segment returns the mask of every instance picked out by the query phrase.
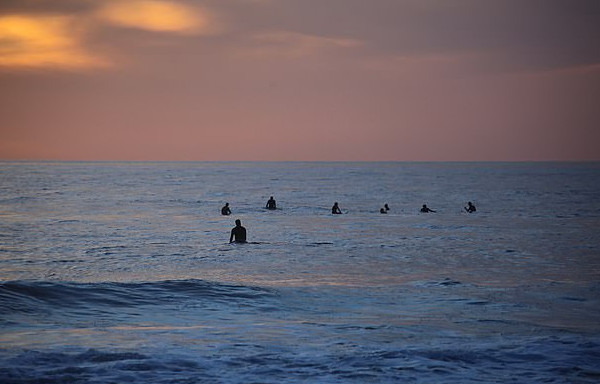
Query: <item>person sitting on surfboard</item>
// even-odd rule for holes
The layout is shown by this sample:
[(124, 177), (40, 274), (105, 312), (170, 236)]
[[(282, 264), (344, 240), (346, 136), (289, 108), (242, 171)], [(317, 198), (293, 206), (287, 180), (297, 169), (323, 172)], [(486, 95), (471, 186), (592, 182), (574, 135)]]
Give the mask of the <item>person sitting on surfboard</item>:
[(237, 243), (246, 243), (246, 229), (241, 224), (241, 220), (237, 219), (235, 222), (236, 226), (231, 230), (231, 234), (229, 242), (231, 243), (235, 241)]
[(391, 210), (390, 209), (387, 203), (386, 204), (385, 202), (384, 207), (387, 214), (387, 211)]
[(466, 204), (468, 204), (468, 206), (464, 208), (466, 212), (471, 213), (476, 212), (476, 208), (470, 201)]
[(274, 199), (272, 195), (269, 200), (268, 200), (266, 205), (266, 209), (273, 210), (277, 209), (276, 205), (276, 201)]
[(332, 214), (342, 214), (342, 212), (339, 207), (338, 204), (338, 202), (335, 202), (332, 208)]
[(230, 215), (231, 213), (231, 211), (229, 207), (229, 203), (226, 203), (225, 206), (222, 207), (221, 212), (222, 215)]
[(424, 204), (423, 205), (420, 211), (420, 212), (425, 213), (427, 213), (432, 212), (434, 213), (437, 212), (433, 210), (426, 206), (428, 205)]

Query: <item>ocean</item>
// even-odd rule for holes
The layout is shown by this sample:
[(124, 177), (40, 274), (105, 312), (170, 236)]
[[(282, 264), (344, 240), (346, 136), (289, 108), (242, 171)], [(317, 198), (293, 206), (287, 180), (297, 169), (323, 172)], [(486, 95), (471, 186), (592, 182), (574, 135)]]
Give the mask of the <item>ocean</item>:
[[(600, 163), (293, 163), (0, 162), (0, 383), (568, 383), (598, 383), (600, 379)], [(227, 243), (236, 218), (247, 228), (249, 244)], [(270, 195), (277, 201), (277, 211), (263, 209)], [(233, 215), (222, 216), (219, 209), (228, 201)], [(331, 215), (332, 203), (338, 202), (344, 215)], [(470, 200), (478, 209), (472, 215), (463, 210)], [(418, 212), (425, 203), (436, 213)], [(380, 215), (380, 208), (387, 203), (390, 213)]]

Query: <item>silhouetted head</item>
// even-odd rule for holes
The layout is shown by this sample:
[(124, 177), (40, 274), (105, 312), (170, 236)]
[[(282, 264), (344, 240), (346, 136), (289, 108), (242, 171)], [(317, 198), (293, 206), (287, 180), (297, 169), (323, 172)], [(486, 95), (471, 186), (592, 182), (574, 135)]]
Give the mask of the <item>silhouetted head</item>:
[(273, 199), (273, 196), (271, 196), (270, 199)]
[(225, 206), (229, 206), (229, 205), (228, 201), (225, 205)]
[(468, 204), (470, 207), (472, 204), (472, 202), (469, 201)]
[(426, 208), (427, 207), (426, 204), (422, 204), (424, 205), (421, 207)]
[(241, 221), (240, 219), (236, 219), (235, 222), (236, 226), (241, 226)]

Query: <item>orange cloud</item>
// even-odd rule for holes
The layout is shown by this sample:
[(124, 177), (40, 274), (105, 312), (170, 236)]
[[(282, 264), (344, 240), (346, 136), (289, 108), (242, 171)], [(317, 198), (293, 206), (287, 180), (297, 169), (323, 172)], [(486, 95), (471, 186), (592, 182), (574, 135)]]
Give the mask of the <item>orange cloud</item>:
[(42, 67), (77, 68), (105, 67), (111, 65), (108, 61), (90, 53), (85, 50), (80, 39), (81, 34), (73, 31), (78, 27), (74, 17), (62, 16), (33, 16), (12, 15), (0, 17), (0, 67), (20, 67), (33, 68)]
[(98, 12), (98, 16), (103, 20), (121, 26), (152, 31), (180, 33), (187, 34), (204, 33), (209, 31), (210, 27), (209, 19), (205, 13), (195, 9), (179, 4), (171, 2), (154, 0), (137, 0), (133, 1), (118, 1), (109, 3), (103, 7)]

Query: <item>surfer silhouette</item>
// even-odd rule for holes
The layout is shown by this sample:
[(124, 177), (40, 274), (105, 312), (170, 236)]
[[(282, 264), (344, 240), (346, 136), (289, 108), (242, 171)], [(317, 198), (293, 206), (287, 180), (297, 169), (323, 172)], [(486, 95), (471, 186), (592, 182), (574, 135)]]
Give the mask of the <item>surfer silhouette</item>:
[(385, 208), (381, 208), (380, 211), (381, 214), (387, 214), (387, 210)]
[(232, 242), (241, 243), (246, 243), (246, 229), (241, 224), (241, 220), (237, 219), (235, 222), (236, 226), (231, 230), (231, 234), (229, 242), (232, 243)]
[(332, 208), (332, 214), (342, 214), (342, 212), (339, 207), (338, 204), (338, 202), (334, 202), (334, 204)]
[(268, 200), (266, 205), (266, 209), (273, 210), (277, 209), (276, 205), (276, 201), (274, 199), (272, 195), (269, 200)]
[(229, 203), (226, 203), (225, 206), (222, 207), (221, 212), (222, 215), (230, 215), (231, 213), (231, 211), (229, 207)]
[(431, 209), (425, 204), (424, 203), (420, 211), (420, 212), (424, 213), (428, 213), (431, 212), (435, 213), (436, 211)]
[(384, 207), (387, 214), (387, 211), (391, 210), (390, 209), (387, 203), (386, 204), (385, 202)]
[(466, 212), (471, 213), (476, 212), (476, 208), (470, 201), (466, 204), (468, 204), (468, 206), (464, 208)]

